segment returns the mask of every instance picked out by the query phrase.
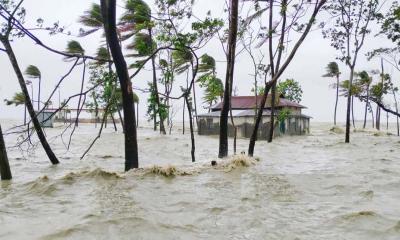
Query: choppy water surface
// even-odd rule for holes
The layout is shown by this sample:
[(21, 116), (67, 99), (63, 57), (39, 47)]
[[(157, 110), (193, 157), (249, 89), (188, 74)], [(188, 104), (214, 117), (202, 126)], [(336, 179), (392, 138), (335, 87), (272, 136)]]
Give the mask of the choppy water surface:
[[(0, 183), (0, 238), (15, 239), (329, 239), (400, 239), (400, 160), (399, 156), (400, 138), (371, 132), (359, 132), (352, 134), (352, 144), (343, 144), (343, 135), (329, 132), (329, 125), (313, 124), (311, 136), (278, 138), (274, 143), (257, 142), (256, 153), (260, 160), (247, 167), (235, 167), (234, 163), (214, 168), (208, 167), (208, 163), (216, 157), (218, 138), (197, 136), (197, 158), (199, 162), (194, 165), (190, 163), (189, 135), (183, 136), (177, 132), (170, 136), (161, 136), (148, 129), (139, 129), (140, 164), (146, 169), (123, 174), (123, 143), (121, 134), (107, 129), (102, 138), (86, 158), (79, 161), (80, 156), (96, 133), (94, 126), (84, 125), (79, 127), (70, 151), (66, 151), (61, 139), (54, 140), (53, 146), (62, 163), (58, 166), (51, 166), (40, 150), (21, 158), (21, 153), (16, 149), (9, 149), (14, 181)], [(178, 176), (170, 177), (152, 173), (154, 164), (162, 166), (173, 165), (170, 173)], [(240, 140), (238, 148), (241, 152), (247, 149), (248, 140)], [(15, 143), (14, 137), (6, 137), (9, 146)], [(61, 129), (46, 130), (49, 136)]]

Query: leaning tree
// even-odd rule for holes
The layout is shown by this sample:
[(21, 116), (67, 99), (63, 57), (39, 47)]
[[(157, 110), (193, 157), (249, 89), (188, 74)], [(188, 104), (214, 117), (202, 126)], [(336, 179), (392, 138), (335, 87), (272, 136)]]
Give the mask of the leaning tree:
[(330, 62), (326, 67), (326, 73), (322, 76), (325, 77), (335, 78), (336, 82), (334, 85), (336, 89), (336, 96), (334, 112), (334, 125), (336, 125), (337, 108), (338, 104), (339, 94), (339, 80), (341, 72), (340, 72), (338, 64), (335, 62)]
[(352, 94), (350, 94), (352, 87), (358, 58), (361, 50), (364, 45), (366, 37), (370, 32), (369, 28), (372, 21), (376, 18), (379, 7), (379, 0), (338, 0), (336, 1), (331, 1), (326, 9), (331, 13), (334, 18), (332, 26), (329, 26), (322, 31), (325, 38), (329, 38), (331, 42), (331, 46), (337, 50), (339, 54), (338, 59), (346, 64), (349, 70), (349, 79), (347, 99), (346, 126), (345, 142), (350, 143), (350, 123), (352, 99)]
[[(269, 1), (268, 6), (268, 26), (265, 33), (261, 35), (263, 42), (268, 42), (269, 68), (270, 80), (265, 82), (263, 95), (251, 137), (249, 142), (248, 155), (253, 157), (256, 139), (259, 131), (258, 130), (262, 119), (263, 113), (269, 92), (276, 84), (295, 56), (300, 47), (316, 22), (316, 18), (318, 14), (327, 1), (323, 0), (310, 1), (306, 0), (293, 2), (284, 0), (282, 1)], [(274, 111), (272, 111), (270, 125), (269, 140), (272, 140), (274, 124)], [(298, 39), (293, 39), (291, 33), (295, 31), (301, 33)], [(275, 104), (275, 94), (272, 94), (272, 105)], [(301, 22), (304, 18), (308, 19), (304, 22)], [(265, 16), (261, 14), (260, 16)]]

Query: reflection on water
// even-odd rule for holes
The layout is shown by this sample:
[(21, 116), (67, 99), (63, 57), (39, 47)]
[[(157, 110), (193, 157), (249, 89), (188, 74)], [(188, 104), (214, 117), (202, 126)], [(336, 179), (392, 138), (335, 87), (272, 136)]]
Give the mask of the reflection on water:
[[(329, 131), (330, 125), (319, 124), (312, 127), (312, 136), (279, 138), (274, 143), (258, 142), (255, 150), (259, 161), (241, 156), (223, 161), (216, 167), (209, 166), (210, 161), (215, 159), (219, 139), (213, 137), (197, 136), (197, 163), (191, 164), (190, 156), (189, 135), (182, 136), (177, 132), (170, 136), (161, 136), (149, 129), (139, 129), (139, 144), (142, 169), (123, 173), (123, 140), (120, 133), (114, 133), (109, 128), (86, 159), (78, 159), (96, 133), (96, 129), (89, 125), (80, 126), (73, 142), (71, 150), (67, 152), (60, 138), (53, 141), (53, 146), (62, 163), (58, 166), (51, 166), (40, 149), (25, 159), (17, 149), (9, 149), (14, 181), (0, 183), (0, 239), (224, 239), (400, 239), (400, 180), (399, 137), (367, 131), (359, 131), (353, 134), (351, 144), (343, 144), (343, 135)], [(247, 150), (247, 140), (238, 141), (238, 152)], [(15, 144), (15, 137), (7, 136), (7, 145)], [(49, 129), (46, 133), (50, 136), (61, 129)]]

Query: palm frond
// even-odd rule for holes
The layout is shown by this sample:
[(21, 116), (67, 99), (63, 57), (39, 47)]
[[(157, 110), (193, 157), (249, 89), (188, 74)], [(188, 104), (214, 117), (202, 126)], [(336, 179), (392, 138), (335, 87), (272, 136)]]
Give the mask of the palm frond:
[(26, 68), (25, 73), (25, 75), (29, 76), (27, 77), (35, 78), (39, 78), (41, 77), (41, 73), (39, 69), (35, 66), (34, 65), (30, 65)]
[(82, 54), (82, 56), (85, 52), (85, 51), (82, 47), (78, 41), (72, 40), (70, 41), (69, 41), (67, 45), (66, 52), (70, 54)]
[(93, 3), (88, 11), (87, 9), (81, 17), (80, 15), (78, 22), (81, 23), (87, 27), (96, 28), (98, 29), (103, 27), (103, 18), (101, 12), (101, 8), (99, 4), (95, 3)]

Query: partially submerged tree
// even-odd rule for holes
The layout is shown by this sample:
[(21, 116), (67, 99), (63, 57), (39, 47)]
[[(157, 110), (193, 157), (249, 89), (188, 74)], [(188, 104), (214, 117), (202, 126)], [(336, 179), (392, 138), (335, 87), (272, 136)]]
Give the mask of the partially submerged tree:
[(225, 80), (224, 93), (220, 118), (219, 125), (220, 130), (219, 137), (219, 152), (218, 157), (221, 158), (228, 156), (228, 116), (231, 105), (231, 99), (233, 87), (234, 72), (236, 53), (236, 49), (238, 29), (238, 16), (239, 0), (229, 0), (229, 29), (227, 45), (227, 66)]
[(133, 94), (132, 83), (128, 73), (128, 68), (121, 49), (118, 36), (116, 22), (116, 0), (101, 0), (101, 10), (104, 21), (104, 25), (107, 42), (111, 52), (114, 62), (120, 84), (122, 94), (125, 130), (125, 170), (127, 171), (133, 168), (138, 168), (139, 166), (138, 148), (135, 110), (133, 106)]
[(1, 124), (0, 127), (0, 174), (1, 180), (8, 180), (12, 179), (12, 175), (7, 155), (6, 148), (5, 144), (1, 127)]
[[(346, 64), (350, 71), (349, 78), (348, 91), (350, 92), (352, 88), (355, 70), (360, 51), (364, 45), (366, 36), (370, 33), (369, 27), (372, 21), (376, 18), (379, 5), (378, 0), (336, 0), (338, 1), (333, 1), (327, 6), (327, 10), (334, 16), (334, 25), (324, 30), (323, 31), (323, 36), (331, 40), (331, 46), (335, 48), (339, 53), (341, 55), (337, 58)], [(351, 115), (352, 95), (347, 93), (346, 133), (345, 136), (345, 142), (350, 143), (350, 119)]]
[[(278, 80), (287, 68), (291, 62), (313, 26), (316, 22), (316, 18), (321, 9), (327, 1), (325, 0), (318, 0), (313, 2), (309, 1), (300, 1), (301, 4), (289, 2), (285, 0), (278, 4), (273, 5), (275, 1), (270, 1), (268, 5), (269, 17), (267, 31), (263, 36), (263, 42), (268, 42), (269, 50), (269, 67), (271, 76), (271, 80), (265, 82), (264, 91), (252, 134), (250, 140), (248, 151), (248, 156), (253, 156), (255, 144), (257, 138), (259, 126), (260, 125), (268, 94), (271, 88), (276, 84)], [(286, 39), (290, 34), (291, 31), (296, 31), (301, 32), (300, 37), (295, 42), (291, 49)], [(278, 35), (276, 47), (274, 52), (273, 37)], [(308, 20), (304, 23), (301, 23), (301, 19), (307, 16), (309, 16)], [(274, 20), (274, 13), (278, 12), (279, 14), (278, 20)], [(270, 126), (274, 126), (273, 121), (275, 120), (272, 113)], [(311, 13), (309, 15), (305, 14), (307, 9), (311, 9)], [(271, 129), (269, 139), (270, 141), (273, 134), (272, 127)], [(272, 99), (274, 104), (275, 93), (273, 94)], [(283, 54), (285, 50), (289, 54)], [(278, 26), (274, 23), (279, 22)], [(293, 13), (287, 11), (294, 11)]]
[(338, 104), (339, 94), (339, 79), (341, 72), (340, 72), (338, 64), (335, 62), (329, 62), (326, 68), (326, 74), (323, 75), (323, 77), (326, 77), (335, 78), (336, 82), (334, 85), (336, 89), (336, 96), (334, 112), (334, 125), (336, 125), (337, 108)]
[(0, 12), (4, 15), (8, 16), (6, 23), (0, 24), (0, 41), (3, 45), (7, 54), (11, 64), (17, 77), (21, 90), (25, 97), (25, 103), (35, 129), (42, 146), (52, 164), (58, 164), (59, 162), (56, 156), (52, 150), (45, 136), (40, 123), (37, 117), (29, 95), (25, 80), (22, 72), (10, 42), (10, 38), (23, 36), (23, 33), (14, 28), (15, 17), (18, 17), (20, 21), (23, 21), (25, 14), (25, 9), (20, 8), (22, 1), (20, 1), (18, 5), (11, 1), (6, 1), (2, 0), (4, 1), (0, 1)]

